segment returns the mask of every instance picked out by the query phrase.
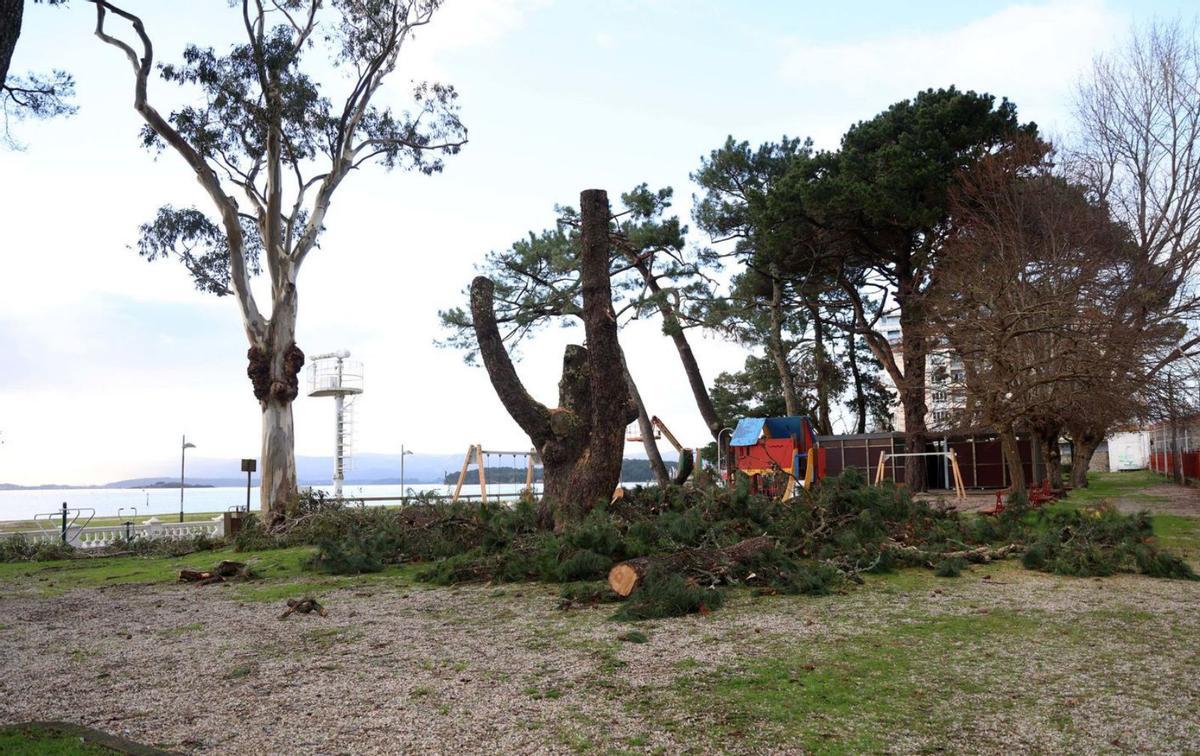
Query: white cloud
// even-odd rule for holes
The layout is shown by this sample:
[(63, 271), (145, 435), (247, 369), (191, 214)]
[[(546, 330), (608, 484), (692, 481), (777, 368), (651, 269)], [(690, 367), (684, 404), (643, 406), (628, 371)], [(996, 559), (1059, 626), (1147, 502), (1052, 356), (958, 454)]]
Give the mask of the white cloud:
[[(884, 37), (840, 43), (824, 43), (797, 38), (782, 60), (779, 76), (813, 97), (804, 103), (843, 113), (849, 108), (867, 118), (898, 99), (910, 97), (923, 88), (951, 85), (1006, 96), (1017, 103), (1023, 117), (1056, 131), (1066, 127), (1071, 85), (1096, 52), (1108, 46), (1125, 27), (1126, 19), (1098, 0), (1053, 0), (1045, 3), (1013, 5), (958, 27), (942, 31), (902, 30)], [(821, 134), (823, 143), (838, 137), (846, 124), (839, 124), (837, 132)]]

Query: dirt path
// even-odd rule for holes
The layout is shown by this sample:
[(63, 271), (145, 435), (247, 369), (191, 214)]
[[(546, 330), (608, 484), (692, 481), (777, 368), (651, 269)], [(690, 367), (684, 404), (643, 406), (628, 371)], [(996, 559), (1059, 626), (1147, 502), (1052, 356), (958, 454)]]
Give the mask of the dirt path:
[(584, 750), (747, 751), (794, 750), (790, 737), (814, 721), (810, 713), (774, 720), (778, 707), (799, 699), (789, 690), (776, 703), (746, 703), (748, 715), (766, 717), (759, 725), (729, 724), (739, 703), (716, 684), (730, 679), (738, 692), (737, 679), (765, 659), (783, 658), (799, 675), (844, 664), (848, 648), (885, 648), (914, 627), (945, 633), (965, 622), (963, 637), (913, 635), (934, 666), (846, 667), (838, 674), (924, 694), (923, 717), (893, 721), (871, 710), (827, 728), (833, 741), (892, 728), (891, 751), (1109, 750), (1113, 744), (1153, 751), (1200, 749), (1200, 727), (1193, 716), (1200, 692), (1196, 645), (1200, 585), (1132, 577), (1074, 581), (1029, 573), (1009, 564), (948, 582), (920, 574), (873, 581), (865, 588), (838, 597), (756, 599), (742, 593), (718, 613), (640, 624), (648, 643), (624, 643), (616, 638), (631, 627), (606, 620), (612, 607), (559, 611), (554, 589), (538, 586), (345, 590), (326, 596), (329, 617), (295, 616), (280, 622), (278, 604), (240, 603), (225, 586), (116, 586), (40, 598), (23, 585), (0, 585), (0, 723), (51, 718), (77, 722), (167, 748), (196, 753), (552, 753)]

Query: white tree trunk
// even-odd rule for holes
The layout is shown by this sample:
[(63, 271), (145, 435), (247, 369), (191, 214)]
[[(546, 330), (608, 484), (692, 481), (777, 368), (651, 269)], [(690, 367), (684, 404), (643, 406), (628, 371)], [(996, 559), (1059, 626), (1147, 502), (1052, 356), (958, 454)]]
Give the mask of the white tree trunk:
[(294, 342), (297, 307), (294, 284), (288, 283), (274, 300), (265, 343), (254, 344), (249, 351), (249, 374), (262, 410), (261, 489), (261, 505), (264, 522), (272, 526), (286, 517), (289, 505), (294, 502), (298, 494), (294, 447), (294, 433), (292, 404), (299, 392), (299, 374), (304, 362), (304, 356)]
[(266, 403), (262, 413), (261, 486), (261, 501), (263, 521), (273, 522), (286, 513), (287, 507), (295, 498), (298, 492), (294, 447), (294, 435), (292, 402), (272, 399)]

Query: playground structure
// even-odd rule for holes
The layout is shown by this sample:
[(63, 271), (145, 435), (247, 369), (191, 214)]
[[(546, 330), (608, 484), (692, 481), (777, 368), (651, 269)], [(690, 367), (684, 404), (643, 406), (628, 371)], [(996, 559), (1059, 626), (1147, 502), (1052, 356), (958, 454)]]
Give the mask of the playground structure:
[(335, 446), (332, 482), (335, 498), (341, 498), (345, 472), (349, 467), (353, 445), (354, 415), (353, 411), (355, 400), (363, 391), (363, 371), (361, 363), (349, 361), (350, 352), (345, 349), (340, 351), (312, 356), (309, 369), (310, 397), (333, 397), (335, 405)]
[[(524, 486), (517, 495), (532, 495), (535, 489), (534, 482), (534, 469), (542, 463), (536, 450), (520, 451), (487, 450), (480, 444), (473, 444), (468, 448), (457, 480), (451, 502), (456, 503), (460, 500), (469, 469), (474, 465), (478, 471), (480, 491), (479, 499), (482, 504), (488, 504), (488, 484), (486, 474), (488, 457), (502, 458), (506, 456), (511, 457), (513, 461), (512, 469), (519, 469), (516, 463), (519, 458), (524, 458), (526, 472)], [(514, 494), (500, 494), (492, 498), (501, 499)]]
[[(800, 487), (807, 488), (825, 476), (824, 457), (809, 419), (803, 416), (739, 419), (730, 439), (732, 469), (730, 476), (736, 471), (749, 476), (752, 492), (784, 499), (792, 498)], [(779, 479), (786, 475), (786, 481), (781, 487)]]

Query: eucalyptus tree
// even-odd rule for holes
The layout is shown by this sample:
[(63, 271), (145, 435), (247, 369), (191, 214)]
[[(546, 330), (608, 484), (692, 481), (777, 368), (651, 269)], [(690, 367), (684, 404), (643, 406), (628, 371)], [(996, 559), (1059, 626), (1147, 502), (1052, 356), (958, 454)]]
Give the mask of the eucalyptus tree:
[[(10, 130), (10, 121), (28, 118), (46, 118), (74, 113), (76, 108), (71, 102), (74, 92), (74, 80), (70, 74), (61, 70), (54, 70), (49, 74), (31, 73), (19, 76), (10, 76), (11, 61), (23, 28), (25, 0), (0, 0), (0, 110), (3, 114), (5, 144), (14, 148), (19, 147)], [(67, 0), (32, 0), (33, 4), (44, 3), (53, 6), (65, 5)]]
[[(371, 163), (430, 174), (443, 170), (443, 156), (456, 154), (467, 138), (458, 116), (455, 89), (438, 83), (418, 83), (412, 92), (412, 111), (396, 112), (376, 102), (415, 31), (431, 22), (440, 0), (246, 0), (238, 3), (237, 23), (245, 37), (225, 51), (188, 44), (179, 63), (157, 64), (150, 34), (139, 17), (107, 0), (91, 0), (96, 8), (96, 36), (124, 54), (133, 70), (133, 106), (144, 122), (141, 141), (150, 150), (173, 152), (185, 162), (209, 199), (208, 211), (166, 205), (142, 229), (137, 251), (148, 259), (175, 258), (187, 267), (199, 289), (235, 299), (249, 344), (247, 372), (262, 410), (262, 506), (268, 520), (280, 520), (297, 492), (292, 409), (304, 356), (296, 342), (299, 272), (324, 230), (334, 194), (352, 172)], [(150, 102), (150, 80), (156, 71), (163, 82), (196, 99), (164, 115)], [(269, 310), (262, 308), (251, 287), (251, 277), (260, 266), (269, 274)], [(335, 98), (330, 93), (344, 80), (345, 92)], [(319, 81), (316, 71), (330, 71), (329, 82)], [(115, 19), (123, 31), (110, 28)]]

